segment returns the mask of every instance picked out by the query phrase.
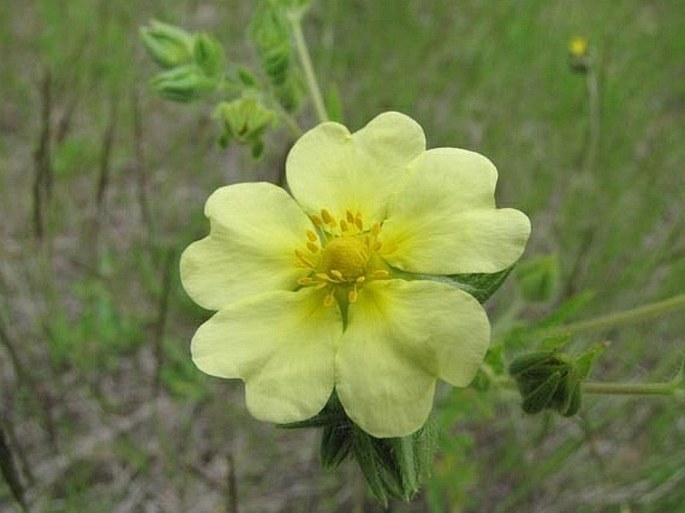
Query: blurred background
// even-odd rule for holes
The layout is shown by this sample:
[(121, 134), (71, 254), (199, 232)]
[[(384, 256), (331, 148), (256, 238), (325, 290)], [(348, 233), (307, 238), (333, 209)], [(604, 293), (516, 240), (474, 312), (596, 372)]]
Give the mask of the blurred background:
[[(30, 512), (379, 512), (352, 463), (335, 472), (320, 471), (316, 431), (287, 431), (252, 419), (244, 408), (242, 384), (205, 377), (189, 360), (189, 340), (208, 313), (193, 305), (180, 288), (177, 266), (181, 250), (209, 230), (202, 211), (207, 196), (220, 185), (249, 180), (277, 181), (293, 138), (284, 129), (267, 135), (265, 155), (255, 162), (246, 147), (218, 148), (219, 127), (210, 119), (212, 104), (179, 105), (158, 98), (147, 82), (157, 70), (139, 42), (139, 27), (153, 19), (216, 34), (230, 58), (258, 68), (246, 29), (255, 7), (252, 1), (1, 0), (0, 15), (0, 425)], [(582, 320), (673, 296), (685, 291), (685, 5), (684, 1), (438, 0), (317, 0), (303, 23), (323, 90), (339, 90), (345, 124), (355, 131), (383, 110), (405, 111), (423, 126), (430, 146), (464, 147), (487, 155), (499, 167), (498, 204), (526, 211), (533, 221), (533, 234), (524, 260), (551, 254), (559, 263), (558, 284), (544, 301), (527, 301), (512, 278), (488, 304), (497, 337), (562, 310), (566, 321)], [(388, 512), (685, 512), (685, 419), (683, 405), (667, 398), (585, 397), (580, 415), (566, 420), (553, 414), (524, 415), (513, 392), (444, 389), (439, 392), (436, 415), (441, 447), (426, 489), (411, 504), (391, 503)], [(574, 348), (605, 340), (611, 343), (590, 377), (596, 381), (664, 382), (675, 376), (685, 353), (685, 317), (678, 314), (576, 338)], [(588, 40), (591, 72), (569, 66), (568, 43), (576, 35)], [(6, 482), (0, 482), (0, 512), (20, 511)], [(305, 128), (317, 123), (310, 104), (297, 116)]]

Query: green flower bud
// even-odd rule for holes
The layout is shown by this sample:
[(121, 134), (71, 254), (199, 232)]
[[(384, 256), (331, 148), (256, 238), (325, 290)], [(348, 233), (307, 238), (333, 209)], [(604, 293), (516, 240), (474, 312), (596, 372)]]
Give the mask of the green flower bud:
[(522, 408), (526, 413), (534, 414), (546, 409), (552, 409), (564, 416), (568, 417), (576, 414), (581, 405), (581, 390), (580, 386), (583, 378), (578, 372), (577, 363), (567, 355), (556, 350), (549, 350), (536, 352), (518, 357), (510, 364), (509, 371), (514, 378), (523, 399)]
[(224, 50), (221, 44), (216, 38), (209, 34), (204, 33), (200, 33), (195, 36), (193, 48), (193, 55), (196, 65), (208, 76), (213, 76), (220, 75), (224, 68), (224, 63), (225, 55)]
[(191, 64), (173, 69), (160, 74), (154, 77), (151, 81), (152, 86), (156, 89), (161, 96), (174, 101), (183, 102), (189, 102), (197, 99), (204, 95), (213, 91), (217, 88), (219, 81), (217, 78), (208, 77), (202, 73), (200, 69), (196, 66)]
[(286, 81), (291, 62), (291, 56), (292, 52), (288, 22), (284, 10), (268, 1), (262, 1), (256, 12), (251, 24), (251, 33), (261, 60), (264, 71), (274, 85), (281, 85)]
[(162, 67), (166, 69), (173, 68), (191, 63), (193, 58), (193, 36), (187, 32), (180, 28), (153, 20), (152, 20), (149, 26), (141, 28), (140, 33), (143, 44), (151, 57)]
[(522, 294), (525, 299), (532, 302), (542, 302), (551, 300), (557, 292), (559, 283), (559, 269), (557, 255), (549, 255), (520, 262), (515, 271), (515, 276), (520, 288)]
[(214, 111), (214, 116), (223, 122), (224, 132), (220, 139), (220, 145), (227, 146), (232, 139), (242, 144), (248, 144), (252, 146), (253, 156), (258, 159), (263, 149), (262, 137), (264, 133), (277, 119), (277, 113), (265, 107), (257, 97), (252, 95), (246, 95), (238, 99), (230, 102), (221, 102)]

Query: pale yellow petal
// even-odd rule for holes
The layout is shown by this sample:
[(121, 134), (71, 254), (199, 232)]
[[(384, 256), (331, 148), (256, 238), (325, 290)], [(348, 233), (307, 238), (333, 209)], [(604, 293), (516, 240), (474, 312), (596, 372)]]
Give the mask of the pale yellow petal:
[(482, 308), (475, 299), (462, 291), (441, 283), (426, 281), (387, 280), (373, 282), (361, 288), (357, 301), (349, 306), (347, 325), (336, 359), (336, 390), (348, 416), (364, 430), (376, 437), (392, 437), (405, 436), (419, 429), (425, 422), (432, 408), (436, 377), (455, 385), (464, 387), (473, 379), (488, 347), (490, 332), (488, 320)]
[(214, 192), (207, 201), (205, 212), (211, 223), (210, 236), (193, 243), (182, 254), (180, 268), (183, 286), (192, 299), (205, 308), (217, 310), (234, 301), (255, 294), (272, 290), (294, 290), (298, 278), (307, 272), (296, 265), (295, 249), (306, 251), (306, 233), (313, 225), (297, 204), (283, 189), (269, 183), (243, 183), (220, 188)]
[(321, 124), (309, 131), (295, 143), (288, 156), (286, 166), (288, 184), (294, 196), (309, 213), (317, 213), (324, 208), (338, 218), (344, 218), (347, 210), (364, 215), (365, 222), (372, 223), (383, 219), (388, 198), (406, 173), (408, 164), (425, 150), (425, 136), (420, 126), (408, 116), (395, 112), (386, 112), (376, 117), (362, 129), (352, 134), (341, 124), (329, 122)]
[(245, 381), (246, 403), (252, 415), (261, 420), (279, 423), (295, 422), (309, 418), (321, 410), (329, 398), (334, 386), (334, 362), (335, 346), (342, 333), (342, 318), (337, 306), (323, 307), (323, 292), (307, 288), (296, 292), (277, 291), (251, 297), (232, 304), (217, 313), (199, 328), (192, 341), (191, 347), (193, 360), (200, 369), (210, 375), (227, 378), (239, 378)]
[(523, 212), (512, 209), (495, 209), (494, 191), (498, 172), (489, 160), (474, 152), (450, 148), (441, 148), (425, 152), (411, 164), (411, 173), (401, 189), (391, 197), (385, 222), (382, 230), (383, 256), (388, 263), (406, 271), (432, 274), (487, 273), (497, 272), (511, 265), (521, 256), (530, 233), (530, 222)]

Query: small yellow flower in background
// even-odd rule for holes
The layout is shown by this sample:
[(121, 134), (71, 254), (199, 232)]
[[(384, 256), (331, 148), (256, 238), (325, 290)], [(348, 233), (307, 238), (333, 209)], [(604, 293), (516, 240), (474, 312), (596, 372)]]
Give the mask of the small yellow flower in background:
[(199, 328), (191, 343), (193, 360), (202, 371), (214, 376), (244, 380), (247, 407), (256, 418), (277, 423), (299, 422), (318, 414), (335, 390), (349, 418), (374, 437), (397, 437), (411, 434), (424, 424), (432, 408), (436, 379), (466, 387), (476, 374), (489, 344), (490, 328), (484, 309), (472, 296), (452, 286), (429, 278), (458, 273), (493, 273), (507, 268), (521, 256), (530, 233), (530, 220), (517, 209), (496, 209), (494, 198), (497, 170), (486, 157), (453, 147), (426, 150), (424, 133), (419, 125), (405, 114), (387, 111), (353, 134), (337, 122), (322, 123), (299, 138), (287, 158), (286, 173), (292, 195), (269, 183), (244, 183), (219, 188), (207, 201), (205, 212), (210, 221), (210, 235), (186, 248), (181, 260), (181, 277), (185, 290), (200, 306), (219, 311)]
[(579, 58), (586, 56), (588, 53), (589, 47), (587, 39), (581, 36), (575, 36), (570, 39), (568, 46), (569, 53), (572, 57)]

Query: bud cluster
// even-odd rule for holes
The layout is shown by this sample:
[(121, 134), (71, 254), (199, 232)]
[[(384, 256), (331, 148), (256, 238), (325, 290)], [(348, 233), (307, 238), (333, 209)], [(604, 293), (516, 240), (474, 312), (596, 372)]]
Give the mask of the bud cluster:
[(222, 45), (212, 36), (205, 33), (191, 34), (177, 27), (153, 20), (150, 25), (141, 29), (141, 38), (150, 56), (165, 70), (152, 79), (152, 84), (161, 96), (174, 101), (183, 102), (190, 102), (218, 89), (222, 82), (225, 56)]
[(581, 406), (581, 392), (580, 387), (582, 379), (577, 371), (575, 363), (568, 355), (554, 350), (535, 352), (521, 356), (513, 361), (509, 367), (509, 371), (516, 381), (519, 390), (523, 399), (522, 408), (526, 413), (534, 414), (546, 409), (552, 409), (566, 417), (575, 415)]

